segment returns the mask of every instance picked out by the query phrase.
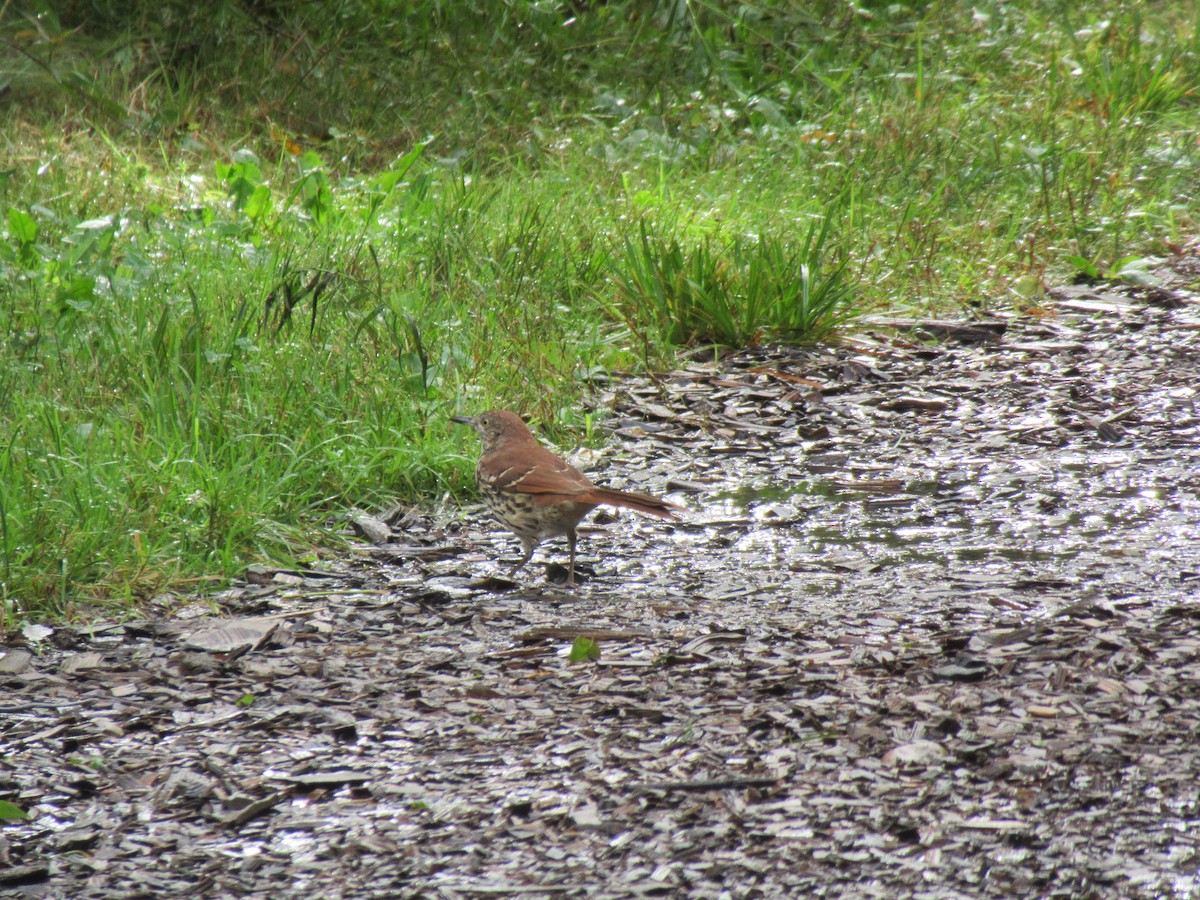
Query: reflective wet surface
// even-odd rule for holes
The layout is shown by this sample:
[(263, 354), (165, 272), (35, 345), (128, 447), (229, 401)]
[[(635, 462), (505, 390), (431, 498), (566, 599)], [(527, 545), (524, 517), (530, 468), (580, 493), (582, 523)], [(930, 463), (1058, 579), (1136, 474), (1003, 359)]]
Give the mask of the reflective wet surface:
[(757, 348), (714, 360), (710, 349), (659, 380), (613, 377), (596, 385), (616, 434), (587, 472), (600, 484), (665, 495), (692, 511), (678, 524), (598, 512), (581, 531), (579, 588), (562, 588), (563, 542), (544, 543), (528, 571), (508, 576), (519, 547), (478, 509), (394, 513), (389, 540), (301, 572), (258, 570), (252, 582), (156, 620), (68, 627), (0, 657), (7, 707), (0, 731), (2, 794), (31, 814), (0, 834), (0, 894), (64, 897), (138, 895), (396, 897), (503, 895), (761, 897), (1192, 897), (1200, 895), (1200, 602), (1200, 306), (1187, 294), (1066, 288), (1046, 313), (992, 322), (993, 341), (939, 324), (935, 342), (894, 321), (869, 323), (837, 348)]

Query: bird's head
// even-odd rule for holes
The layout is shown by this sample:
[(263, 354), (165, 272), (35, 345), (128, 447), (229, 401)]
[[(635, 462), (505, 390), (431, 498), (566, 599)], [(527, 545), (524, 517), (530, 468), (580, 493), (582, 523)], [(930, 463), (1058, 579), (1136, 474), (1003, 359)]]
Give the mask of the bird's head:
[(506, 441), (532, 439), (531, 433), (519, 416), (507, 410), (493, 410), (476, 416), (457, 416), (452, 418), (452, 422), (473, 427), (479, 434), (485, 455), (494, 451)]

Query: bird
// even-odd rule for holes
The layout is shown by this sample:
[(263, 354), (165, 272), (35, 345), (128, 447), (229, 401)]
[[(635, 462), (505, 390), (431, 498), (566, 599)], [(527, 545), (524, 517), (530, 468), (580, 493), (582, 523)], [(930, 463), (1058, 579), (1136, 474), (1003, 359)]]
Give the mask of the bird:
[(512, 570), (514, 574), (529, 562), (536, 547), (549, 537), (566, 536), (569, 550), (567, 586), (575, 585), (576, 528), (582, 519), (599, 504), (628, 508), (647, 515), (664, 519), (676, 519), (684, 507), (647, 495), (598, 487), (573, 466), (541, 445), (522, 419), (514, 412), (498, 409), (475, 416), (455, 416), (452, 421), (475, 429), (481, 438), (482, 452), (475, 471), (477, 485), (483, 499), (497, 519), (521, 540), (524, 555)]

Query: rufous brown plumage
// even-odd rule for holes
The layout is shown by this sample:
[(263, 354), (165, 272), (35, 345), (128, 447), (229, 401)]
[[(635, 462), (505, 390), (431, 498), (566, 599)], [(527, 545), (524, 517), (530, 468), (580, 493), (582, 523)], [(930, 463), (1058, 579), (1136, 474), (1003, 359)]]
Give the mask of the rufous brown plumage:
[(536, 547), (544, 540), (561, 535), (567, 538), (569, 551), (568, 584), (573, 584), (577, 541), (576, 526), (597, 505), (625, 507), (647, 515), (674, 520), (683, 507), (647, 495), (604, 488), (594, 484), (577, 469), (541, 445), (518, 415), (507, 410), (493, 410), (474, 417), (454, 417), (453, 422), (473, 427), (480, 435), (483, 453), (476, 467), (476, 479), (481, 496), (496, 517), (521, 540), (524, 554), (512, 571), (517, 571), (529, 561)]

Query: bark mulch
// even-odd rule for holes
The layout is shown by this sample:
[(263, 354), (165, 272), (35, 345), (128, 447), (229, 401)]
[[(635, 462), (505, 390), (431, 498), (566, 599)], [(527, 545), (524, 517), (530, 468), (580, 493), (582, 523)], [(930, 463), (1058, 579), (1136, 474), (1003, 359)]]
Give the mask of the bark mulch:
[(624, 514), (583, 530), (581, 587), (559, 587), (564, 548), (545, 544), (534, 560), (555, 564), (507, 576), (516, 546), (478, 511), (357, 516), (357, 553), (302, 572), (256, 569), (240, 587), (145, 620), (27, 628), (0, 654), (0, 797), (29, 814), (0, 828), (0, 897), (793, 897), (1200, 897), (1200, 301), (1184, 288), (1198, 277), (1194, 258), (1165, 263), (1155, 289), (1106, 285), (1063, 288), (1043, 310), (966, 322), (873, 318), (835, 348), (760, 347), (718, 358), (706, 350), (659, 379), (610, 376), (595, 386), (617, 432), (609, 455), (580, 461), (598, 482), (668, 494), (694, 511), (677, 527)]

